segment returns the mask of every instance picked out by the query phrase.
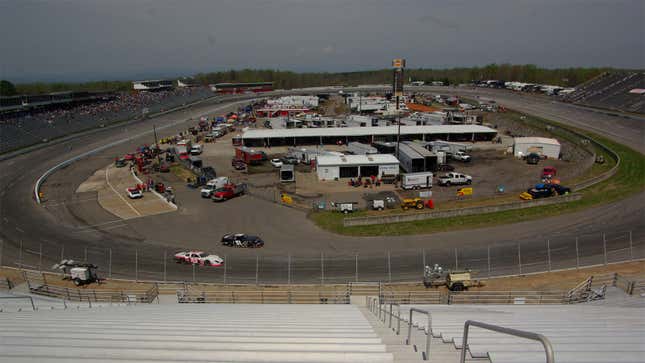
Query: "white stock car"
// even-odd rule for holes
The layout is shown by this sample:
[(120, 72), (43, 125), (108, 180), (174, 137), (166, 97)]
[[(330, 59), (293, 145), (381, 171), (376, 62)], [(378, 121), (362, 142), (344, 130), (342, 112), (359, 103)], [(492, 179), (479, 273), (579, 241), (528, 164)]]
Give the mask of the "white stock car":
[(219, 266), (223, 265), (224, 261), (222, 258), (217, 255), (213, 255), (202, 251), (187, 251), (183, 252), (179, 252), (174, 255), (175, 262), (181, 263), (196, 264), (207, 266)]

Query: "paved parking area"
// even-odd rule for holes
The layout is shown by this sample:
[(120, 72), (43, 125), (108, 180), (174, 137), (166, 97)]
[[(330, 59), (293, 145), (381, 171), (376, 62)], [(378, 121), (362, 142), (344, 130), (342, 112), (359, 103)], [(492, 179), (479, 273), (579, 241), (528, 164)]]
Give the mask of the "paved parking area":
[(127, 188), (135, 186), (138, 182), (131, 173), (129, 167), (117, 168), (110, 164), (108, 167), (98, 170), (76, 189), (76, 193), (97, 192), (97, 199), (102, 208), (122, 219), (129, 219), (146, 216), (176, 211), (177, 210), (159, 196), (151, 192), (145, 192), (143, 198), (139, 199), (130, 199), (125, 192)]

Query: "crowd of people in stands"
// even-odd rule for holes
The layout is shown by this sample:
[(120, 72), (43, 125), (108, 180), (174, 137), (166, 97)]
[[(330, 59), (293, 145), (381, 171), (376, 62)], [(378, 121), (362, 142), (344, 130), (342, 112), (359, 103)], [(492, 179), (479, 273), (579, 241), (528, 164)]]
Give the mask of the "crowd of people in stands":
[(150, 112), (162, 110), (166, 107), (178, 106), (171, 101), (177, 99), (191, 101), (191, 96), (195, 94), (202, 96), (208, 95), (203, 88), (176, 88), (151, 92), (116, 93), (113, 97), (107, 97), (101, 100), (96, 100), (86, 103), (64, 104), (56, 104), (39, 108), (19, 111), (0, 115), (0, 123), (19, 125), (26, 122), (39, 124), (43, 123), (52, 125), (69, 123), (73, 121), (80, 121), (85, 118), (96, 119), (102, 119), (107, 122), (116, 121), (113, 117), (141, 114), (145, 109), (156, 108)]

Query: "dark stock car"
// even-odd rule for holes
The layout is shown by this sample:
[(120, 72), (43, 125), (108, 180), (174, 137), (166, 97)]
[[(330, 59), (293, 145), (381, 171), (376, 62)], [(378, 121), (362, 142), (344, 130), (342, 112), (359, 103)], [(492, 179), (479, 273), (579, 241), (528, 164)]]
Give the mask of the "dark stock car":
[(227, 234), (222, 237), (221, 241), (223, 245), (232, 247), (249, 248), (259, 248), (264, 246), (264, 242), (261, 238), (257, 236), (253, 236), (240, 233), (235, 234)]

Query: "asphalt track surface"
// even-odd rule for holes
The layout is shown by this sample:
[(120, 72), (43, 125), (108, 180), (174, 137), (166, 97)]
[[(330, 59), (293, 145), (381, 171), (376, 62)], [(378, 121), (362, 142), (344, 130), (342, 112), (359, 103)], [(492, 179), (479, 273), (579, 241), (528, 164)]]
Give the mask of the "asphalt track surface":
[[(416, 236), (360, 237), (339, 236), (320, 229), (308, 220), (303, 212), (249, 196), (242, 197), (216, 206), (203, 204), (196, 209), (183, 207), (200, 204), (197, 193), (178, 190), (180, 207), (178, 212), (123, 221), (103, 210), (92, 193), (75, 194), (76, 187), (95, 171), (111, 163), (116, 155), (132, 151), (136, 145), (152, 142), (151, 128), (156, 124), (160, 138), (184, 129), (204, 114), (223, 113), (235, 107), (209, 102), (184, 110), (128, 125), (79, 137), (64, 143), (49, 146), (0, 162), (1, 265), (14, 266), (18, 263), (46, 270), (61, 258), (86, 259), (99, 265), (104, 276), (157, 280), (259, 283), (299, 283), (365, 281), (418, 281), (423, 264), (438, 263), (451, 267), (469, 267), (480, 271), (482, 275), (505, 275), (627, 260), (633, 258), (645, 258), (645, 192), (617, 202), (567, 215), (493, 227)], [(493, 98), (509, 108), (594, 131), (644, 153), (644, 119), (625, 118), (586, 108), (553, 102), (549, 99), (494, 90), (439, 89), (425, 88), (429, 91)], [(46, 201), (38, 206), (33, 197), (33, 184), (50, 167), (81, 153), (144, 132), (148, 134), (115, 146), (79, 161), (54, 173), (42, 186)], [(196, 267), (173, 264), (171, 254), (184, 248), (201, 248), (225, 256), (225, 267)], [(255, 250), (221, 248), (218, 242), (221, 235), (231, 231), (259, 234), (268, 243), (264, 249)]]

